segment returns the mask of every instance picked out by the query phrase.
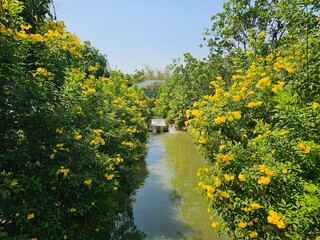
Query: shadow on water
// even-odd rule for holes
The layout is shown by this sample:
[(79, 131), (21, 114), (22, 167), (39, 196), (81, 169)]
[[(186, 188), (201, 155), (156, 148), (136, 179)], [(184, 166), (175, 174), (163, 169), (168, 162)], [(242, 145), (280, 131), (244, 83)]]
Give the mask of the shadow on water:
[(142, 231), (138, 229), (134, 222), (133, 214), (132, 209), (132, 203), (128, 204), (127, 205), (124, 212), (120, 214), (119, 213), (119, 218), (116, 222), (115, 224), (115, 228), (111, 236), (111, 240), (118, 240), (122, 239), (127, 240), (141, 240), (146, 239), (146, 234)]
[(140, 161), (138, 164), (138, 170), (137, 174), (135, 178), (131, 184), (131, 188), (133, 192), (129, 195), (123, 192), (119, 192), (117, 201), (121, 207), (122, 205), (122, 211), (118, 215), (118, 219), (114, 223), (114, 228), (108, 240), (142, 240), (146, 239), (146, 235), (143, 231), (139, 230), (134, 221), (133, 212), (133, 204), (135, 200), (134, 195), (136, 194), (136, 190), (143, 187), (145, 180), (149, 175), (149, 172), (145, 161)]

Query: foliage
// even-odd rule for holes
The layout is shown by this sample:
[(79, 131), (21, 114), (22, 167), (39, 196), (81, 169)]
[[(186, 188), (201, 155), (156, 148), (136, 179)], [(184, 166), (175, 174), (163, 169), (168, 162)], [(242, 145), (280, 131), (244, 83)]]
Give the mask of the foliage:
[(289, 39), (284, 37), (288, 34), (295, 34), (300, 37), (305, 35), (306, 28), (315, 29), (315, 17), (319, 10), (319, 6), (317, 2), (312, 0), (254, 0), (229, 0), (224, 5), (224, 11), (213, 16), (212, 19), (213, 23), (211, 28), (207, 30), (205, 39), (212, 52), (228, 54), (244, 50), (252, 49), (252, 43), (256, 42), (262, 35), (266, 36), (259, 50), (264, 55), (268, 54), (270, 50), (286, 43)]
[[(103, 55), (87, 42), (81, 44), (77, 36), (65, 31), (63, 22), (56, 22), (46, 19), (41, 9), (35, 8), (29, 4), (40, 4), (40, 1), (23, 1), (5, 0), (3, 6), (0, 25), (0, 119), (0, 170), (0, 237), (8, 239), (92, 239), (105, 238), (110, 232), (120, 207), (117, 202), (117, 195), (122, 191), (128, 193), (133, 190), (131, 184), (139, 167), (137, 161), (143, 158), (147, 133), (144, 116), (148, 113), (143, 93), (129, 86), (128, 81), (124, 80), (119, 72), (111, 72), (109, 79), (107, 69), (108, 64)], [(33, 16), (32, 21), (26, 16)], [(49, 9), (46, 4), (43, 9)]]
[(171, 75), (171, 66), (167, 66), (162, 70), (155, 68), (155, 69), (148, 65), (147, 64), (144, 68), (144, 69), (139, 70), (135, 70), (135, 73), (130, 75), (129, 76), (130, 82), (133, 83), (137, 83), (142, 82), (146, 80), (164, 80), (168, 79)]
[[(182, 63), (178, 60), (174, 60), (172, 67), (174, 70), (171, 77), (165, 82), (160, 95), (156, 102), (156, 107), (155, 111), (157, 115), (162, 116), (171, 121), (175, 121), (177, 126), (182, 127), (186, 119), (185, 112), (192, 102), (197, 101), (202, 96), (208, 94), (211, 90), (207, 88), (212, 78), (219, 74), (228, 74), (224, 71), (229, 64), (217, 55), (212, 56), (210, 60), (198, 60), (189, 53), (185, 53), (184, 56), (184, 62)], [(221, 67), (220, 69), (212, 67), (216, 64)]]
[[(319, 171), (318, 161), (320, 153), (319, 124), (319, 106), (320, 102), (319, 87), (319, 31), (320, 19), (318, 15), (320, 5), (315, 1), (285, 1), (231, 1), (225, 3), (223, 12), (214, 16), (211, 32), (213, 39), (206, 39), (211, 51), (208, 61), (197, 71), (199, 61), (195, 59), (189, 60), (185, 66), (176, 66), (172, 77), (165, 86), (156, 106), (163, 115), (180, 122), (184, 119), (207, 162), (207, 166), (198, 171), (200, 192), (204, 195), (216, 220), (212, 222), (212, 227), (230, 235), (235, 239), (319, 239), (320, 200)], [(226, 67), (225, 71), (220, 71), (221, 67), (220, 63)]]
[(300, 75), (298, 71), (303, 71), (304, 54), (292, 56), (292, 49), (286, 49), (279, 55), (271, 54), (264, 58), (253, 58), (251, 66), (246, 70), (239, 69), (232, 77), (233, 83), (231, 87), (226, 88), (223, 79), (219, 77), (211, 83), (215, 88), (215, 92), (199, 101), (194, 109), (187, 111), (187, 116), (191, 117), (186, 123), (192, 125), (194, 135), (208, 161), (208, 167), (203, 169), (199, 170), (200, 181), (199, 186), (203, 190), (210, 205), (222, 220), (213, 226), (220, 225), (221, 229), (243, 239), (258, 237), (262, 239), (283, 239), (285, 235), (291, 239), (314, 239), (320, 232), (318, 220), (320, 216), (319, 205), (319, 168), (317, 161), (319, 154), (319, 113), (318, 108), (319, 96), (311, 102), (304, 101), (303, 97), (298, 95), (294, 80)]

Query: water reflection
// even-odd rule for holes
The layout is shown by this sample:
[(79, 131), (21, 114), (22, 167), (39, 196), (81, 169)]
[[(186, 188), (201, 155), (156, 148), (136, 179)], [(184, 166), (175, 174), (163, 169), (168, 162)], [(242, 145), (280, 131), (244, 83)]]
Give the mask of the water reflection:
[(108, 238), (108, 240), (142, 240), (146, 239), (146, 234), (137, 227), (134, 221), (133, 212), (133, 204), (135, 201), (135, 197), (134, 199), (136, 189), (143, 188), (145, 180), (149, 175), (149, 172), (145, 161), (138, 162), (138, 170), (137, 175), (131, 183), (131, 188), (134, 192), (130, 194), (123, 192), (119, 192), (117, 200), (118, 204), (123, 207), (121, 213), (118, 214), (118, 219), (114, 223), (114, 227), (112, 232)]
[(200, 240), (215, 239), (223, 240), (228, 238), (218, 236), (213, 232), (203, 197), (196, 194), (197, 180), (196, 173), (197, 169), (203, 165), (203, 160), (194, 145), (190, 136), (184, 132), (158, 134), (151, 133), (148, 148), (148, 153), (146, 159), (149, 175), (144, 184), (143, 188), (137, 189), (136, 201), (133, 205), (133, 209), (134, 223), (144, 234), (145, 239), (155, 240), (160, 239), (174, 240), (177, 239)]
[(114, 230), (111, 236), (111, 240), (121, 240), (119, 239), (128, 240), (142, 240), (146, 239), (146, 235), (143, 231), (139, 230), (135, 224), (134, 223), (132, 207), (132, 203), (128, 204), (127, 204), (125, 211), (123, 213), (119, 214), (119, 219), (120, 220), (116, 221)]
[(180, 205), (182, 201), (182, 197), (175, 188), (174, 190), (173, 188), (172, 192), (169, 193), (169, 199), (172, 205), (172, 206), (176, 206)]

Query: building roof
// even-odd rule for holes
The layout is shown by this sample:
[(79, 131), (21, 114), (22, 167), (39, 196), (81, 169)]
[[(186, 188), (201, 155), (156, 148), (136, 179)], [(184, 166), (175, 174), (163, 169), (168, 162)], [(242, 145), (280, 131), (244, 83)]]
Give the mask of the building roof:
[(164, 127), (166, 126), (165, 119), (151, 119), (151, 126), (160, 127)]
[(159, 85), (164, 83), (166, 81), (164, 80), (145, 80), (145, 81), (137, 83), (138, 88), (144, 88), (150, 86)]

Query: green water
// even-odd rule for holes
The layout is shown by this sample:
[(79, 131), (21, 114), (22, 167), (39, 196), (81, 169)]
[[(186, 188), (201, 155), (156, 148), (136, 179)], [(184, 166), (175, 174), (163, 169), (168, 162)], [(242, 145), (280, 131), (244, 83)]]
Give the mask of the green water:
[(162, 134), (151, 133), (148, 146), (148, 153), (146, 159), (147, 167), (149, 174), (141, 188), (137, 190), (135, 197), (136, 201), (133, 205), (133, 215), (134, 223), (139, 230), (145, 234), (145, 239), (155, 240), (160, 239), (212, 240), (211, 239), (225, 240), (230, 238), (219, 236), (213, 232), (209, 213), (204, 198), (198, 194), (196, 190), (198, 181), (196, 174), (198, 168), (203, 167), (203, 159), (196, 149), (190, 136), (185, 132), (178, 132), (174, 133), (160, 133)]

